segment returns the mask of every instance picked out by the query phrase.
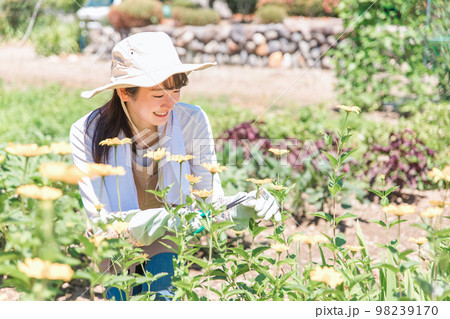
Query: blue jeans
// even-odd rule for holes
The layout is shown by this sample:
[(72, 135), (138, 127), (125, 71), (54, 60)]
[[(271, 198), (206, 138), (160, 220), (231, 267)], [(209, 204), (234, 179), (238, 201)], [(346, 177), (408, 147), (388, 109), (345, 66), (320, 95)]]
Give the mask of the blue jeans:
[[(173, 253), (162, 253), (152, 257), (151, 259), (144, 264), (145, 270), (154, 276), (159, 273), (164, 272), (168, 273), (168, 275), (162, 277), (151, 283), (149, 288), (148, 282), (133, 288), (132, 294), (133, 296), (148, 291), (157, 293), (155, 300), (160, 301), (168, 301), (172, 298), (167, 296), (173, 296), (173, 292), (171, 291), (172, 277), (174, 274), (173, 261), (173, 257), (177, 258), (177, 255)], [(127, 300), (125, 292), (115, 287), (107, 287), (106, 295), (109, 300), (115, 299), (117, 301), (123, 301)], [(144, 272), (141, 265), (138, 265), (135, 272), (144, 276)]]

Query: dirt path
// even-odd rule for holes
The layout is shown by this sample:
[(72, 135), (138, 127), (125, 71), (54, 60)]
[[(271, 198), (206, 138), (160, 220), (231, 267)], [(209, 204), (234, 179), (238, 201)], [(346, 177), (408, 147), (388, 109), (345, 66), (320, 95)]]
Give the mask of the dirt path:
[[(229, 66), (217, 66), (204, 71), (191, 73), (189, 85), (183, 89), (183, 93), (186, 97), (200, 94), (213, 98), (228, 95), (231, 103), (251, 108), (259, 113), (274, 104), (294, 103), (299, 106), (321, 103), (333, 102), (335, 98), (333, 87), (335, 80), (333, 72), (328, 70), (312, 69), (278, 69)], [(30, 45), (20, 47), (16, 44), (2, 44), (0, 48), (0, 78), (10, 85), (14, 86), (45, 85), (56, 82), (73, 88), (90, 89), (108, 83), (110, 75), (110, 62), (97, 59), (93, 56), (76, 55), (44, 57), (38, 56)]]

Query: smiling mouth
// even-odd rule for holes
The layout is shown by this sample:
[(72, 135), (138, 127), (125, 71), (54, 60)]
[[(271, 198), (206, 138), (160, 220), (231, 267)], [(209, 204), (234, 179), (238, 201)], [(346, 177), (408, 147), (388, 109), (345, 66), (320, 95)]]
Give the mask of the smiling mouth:
[(165, 112), (161, 113), (153, 112), (153, 114), (155, 114), (157, 116), (162, 118), (167, 116), (169, 112)]

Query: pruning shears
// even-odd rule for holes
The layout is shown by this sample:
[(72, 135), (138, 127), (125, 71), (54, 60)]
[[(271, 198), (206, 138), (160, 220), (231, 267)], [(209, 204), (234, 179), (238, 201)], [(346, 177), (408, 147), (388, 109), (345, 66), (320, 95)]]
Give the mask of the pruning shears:
[[(226, 210), (227, 210), (241, 203), (247, 199), (247, 195), (245, 195), (231, 202), (226, 205)], [(204, 230), (204, 226), (203, 225), (195, 231), (192, 233), (195, 234), (202, 232)], [(201, 218), (205, 218), (207, 216), (205, 212), (206, 211), (200, 210), (201, 214), (200, 215)], [(208, 217), (211, 213), (211, 211), (207, 211)]]

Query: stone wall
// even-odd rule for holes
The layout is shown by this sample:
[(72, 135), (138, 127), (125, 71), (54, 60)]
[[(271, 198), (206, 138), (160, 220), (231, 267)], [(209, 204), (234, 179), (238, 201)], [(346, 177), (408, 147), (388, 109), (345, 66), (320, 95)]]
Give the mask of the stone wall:
[(90, 39), (91, 43), (84, 52), (101, 54), (109, 59), (107, 52), (111, 51), (115, 41), (132, 34), (145, 31), (162, 31), (167, 33), (172, 39), (183, 62), (188, 63), (199, 63), (215, 61), (219, 64), (248, 65), (259, 67), (284, 67), (288, 68), (313, 67), (328, 69), (332, 67), (329, 56), (323, 54), (331, 47), (336, 47), (338, 37), (344, 32), (341, 19), (330, 18), (324, 19), (290, 18), (278, 24), (234, 24), (224, 23), (217, 25), (176, 27), (168, 24), (152, 25), (140, 28), (134, 28), (125, 33), (118, 34), (111, 29), (95, 30), (90, 30)]

